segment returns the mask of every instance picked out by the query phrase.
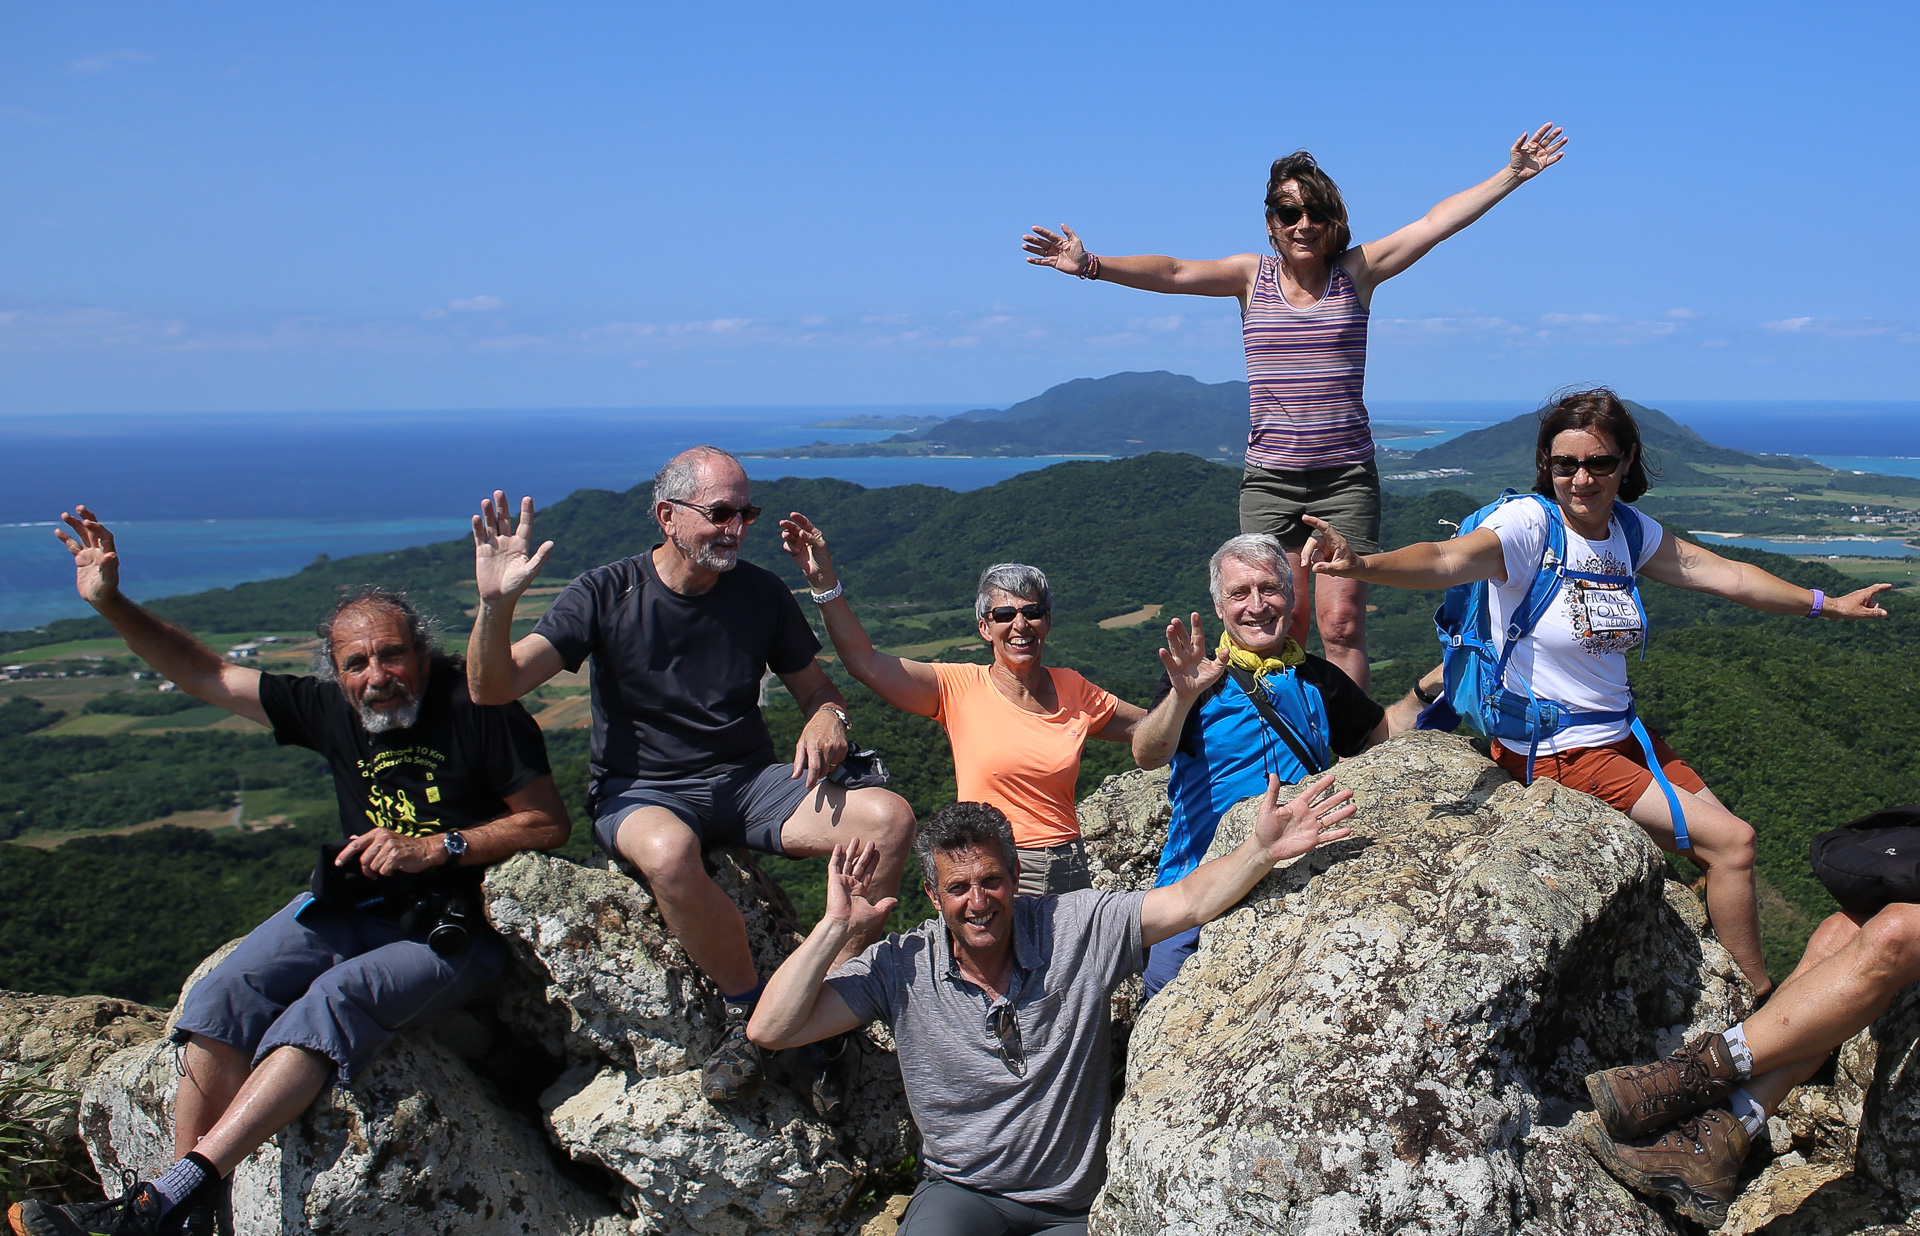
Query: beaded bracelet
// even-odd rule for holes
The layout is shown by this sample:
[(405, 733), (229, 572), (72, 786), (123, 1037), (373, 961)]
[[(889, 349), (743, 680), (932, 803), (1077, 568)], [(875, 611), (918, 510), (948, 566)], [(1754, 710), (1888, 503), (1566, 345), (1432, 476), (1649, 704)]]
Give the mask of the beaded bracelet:
[(1086, 256), (1086, 261), (1078, 274), (1079, 278), (1089, 280), (1097, 280), (1099, 276), (1099, 260), (1096, 255), (1089, 253)]

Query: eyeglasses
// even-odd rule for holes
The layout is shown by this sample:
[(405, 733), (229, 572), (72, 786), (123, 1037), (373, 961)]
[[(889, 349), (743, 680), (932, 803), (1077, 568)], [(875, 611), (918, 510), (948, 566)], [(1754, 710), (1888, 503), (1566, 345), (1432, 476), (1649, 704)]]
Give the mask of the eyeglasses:
[(698, 511), (716, 526), (724, 526), (742, 517), (744, 524), (751, 525), (762, 513), (762, 507), (749, 505), (743, 508), (738, 508), (725, 504), (706, 506), (682, 500), (668, 499), (669, 503)]
[(1003, 1004), (993, 1011), (991, 1026), (998, 1041), (997, 1050), (1000, 1059), (1014, 1076), (1023, 1078), (1027, 1067), (1019, 1026), (1011, 1004)]
[(1573, 477), (1583, 468), (1593, 477), (1610, 477), (1617, 469), (1622, 461), (1622, 455), (1600, 455), (1581, 458), (1563, 455), (1554, 455), (1548, 457), (1548, 465), (1553, 475), (1561, 477)]
[(1303, 214), (1316, 224), (1330, 224), (1337, 221), (1333, 215), (1320, 207), (1289, 203), (1269, 203), (1267, 207), (1268, 212), (1277, 218), (1282, 226), (1292, 226), (1298, 222)]
[(1032, 622), (1037, 622), (1047, 617), (1050, 611), (1046, 604), (1032, 603), (1020, 607), (1008, 606), (993, 607), (986, 615), (994, 622), (1000, 624), (1010, 624), (1017, 615), (1025, 618)]

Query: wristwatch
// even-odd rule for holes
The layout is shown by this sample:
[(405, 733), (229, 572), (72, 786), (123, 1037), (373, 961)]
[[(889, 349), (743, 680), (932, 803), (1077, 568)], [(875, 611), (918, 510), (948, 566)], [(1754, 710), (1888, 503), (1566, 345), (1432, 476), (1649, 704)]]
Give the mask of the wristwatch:
[(1437, 693), (1431, 696), (1422, 690), (1420, 684), (1416, 682), (1412, 690), (1417, 699), (1424, 705), (1430, 706), (1438, 701), (1441, 693)]
[(849, 713), (843, 708), (834, 704), (823, 704), (819, 711), (832, 713), (840, 720), (844, 732), (850, 735), (851, 727)]
[(450, 831), (442, 834), (443, 843), (448, 857), (445, 865), (457, 865), (463, 857), (467, 854), (469, 847), (468, 841), (460, 831)]

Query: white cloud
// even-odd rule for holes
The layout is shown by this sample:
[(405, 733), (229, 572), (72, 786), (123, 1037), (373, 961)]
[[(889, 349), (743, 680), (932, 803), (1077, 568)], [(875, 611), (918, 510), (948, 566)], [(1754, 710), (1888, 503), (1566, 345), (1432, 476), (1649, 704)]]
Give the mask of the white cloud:
[(156, 58), (150, 53), (132, 49), (115, 49), (84, 57), (67, 65), (68, 71), (87, 73), (101, 73), (119, 64), (130, 63), (151, 62)]
[(1589, 313), (1576, 314), (1548, 313), (1541, 315), (1541, 320), (1551, 325), (1608, 325), (1617, 323), (1620, 319), (1612, 315)]
[(1760, 323), (1761, 329), (1781, 333), (1799, 333), (1829, 337), (1870, 337), (1894, 333), (1897, 329), (1894, 325), (1874, 319), (1861, 319), (1804, 316)]
[(1718, 316), (1708, 314), (1688, 308), (1671, 308), (1662, 315), (1669, 320), (1683, 321), (1702, 320), (1711, 316)]
[(1765, 322), (1761, 323), (1761, 329), (1778, 332), (1795, 332), (1804, 330), (1813, 324), (1814, 319), (1809, 316)]
[(448, 309), (461, 312), (487, 312), (500, 310), (505, 307), (505, 302), (498, 297), (486, 294), (480, 294), (467, 298), (450, 300), (447, 304)]

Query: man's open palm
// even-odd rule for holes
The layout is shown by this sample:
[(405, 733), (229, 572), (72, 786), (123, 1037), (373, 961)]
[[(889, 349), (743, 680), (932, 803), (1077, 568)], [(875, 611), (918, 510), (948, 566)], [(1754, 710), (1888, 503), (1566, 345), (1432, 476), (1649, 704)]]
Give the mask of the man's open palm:
[(882, 926), (897, 903), (897, 898), (887, 897), (876, 903), (869, 899), (871, 882), (879, 863), (878, 847), (856, 838), (843, 846), (836, 846), (829, 860), (824, 917), (847, 922), (856, 937)]
[(118, 593), (118, 559), (113, 535), (85, 505), (76, 505), (74, 514), (62, 513), (61, 518), (72, 532), (57, 528), (56, 534), (74, 557), (76, 572), (76, 587), (79, 595), (91, 605), (96, 605)]
[(475, 576), (480, 599), (484, 602), (518, 597), (539, 574), (553, 547), (553, 541), (546, 542), (533, 549), (533, 501), (530, 496), (522, 498), (517, 528), (511, 523), (504, 492), (497, 489), (491, 499), (483, 499), (480, 514), (473, 517), (472, 526), (475, 545)]
[(1308, 853), (1319, 845), (1343, 839), (1350, 835), (1350, 829), (1333, 827), (1355, 814), (1351, 790), (1343, 790), (1322, 799), (1334, 782), (1334, 775), (1330, 774), (1303, 788), (1286, 806), (1278, 805), (1280, 782), (1277, 776), (1270, 775), (1266, 792), (1254, 825), (1256, 840), (1265, 848), (1271, 860), (1277, 863)]

